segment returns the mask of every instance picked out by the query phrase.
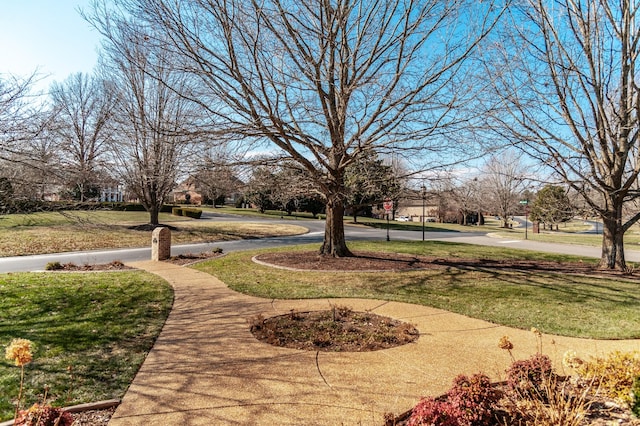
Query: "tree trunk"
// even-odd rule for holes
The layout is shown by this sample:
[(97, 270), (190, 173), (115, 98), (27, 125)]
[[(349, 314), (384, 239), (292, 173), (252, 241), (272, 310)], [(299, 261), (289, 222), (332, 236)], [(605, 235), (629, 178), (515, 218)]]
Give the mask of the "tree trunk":
[(326, 207), (326, 215), (325, 232), (323, 244), (319, 251), (321, 255), (336, 257), (349, 257), (353, 255), (347, 247), (344, 232), (344, 203), (341, 197), (334, 195), (328, 199)]
[(159, 206), (152, 206), (149, 210), (150, 218), (150, 224), (155, 226), (159, 225), (159, 214), (160, 208), (157, 207)]
[(624, 230), (621, 224), (621, 208), (616, 212), (610, 212), (613, 214), (608, 214), (603, 217), (603, 234), (601, 258), (598, 266), (601, 269), (622, 270), (626, 270), (626, 264), (624, 252)]

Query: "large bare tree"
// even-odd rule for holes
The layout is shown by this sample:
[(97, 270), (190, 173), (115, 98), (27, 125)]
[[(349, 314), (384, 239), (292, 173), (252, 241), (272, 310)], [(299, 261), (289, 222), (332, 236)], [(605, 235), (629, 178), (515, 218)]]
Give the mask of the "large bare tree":
[(5, 178), (12, 185), (12, 198), (17, 199), (43, 199), (47, 185), (56, 184), (58, 159), (49, 134), (50, 115), (46, 112), (42, 101), (43, 97), (33, 91), (34, 86), (38, 81), (39, 77), (36, 72), (24, 78), (7, 75), (0, 75), (0, 177)]
[(0, 160), (14, 161), (16, 155), (22, 154), (24, 143), (33, 139), (41, 132), (46, 121), (41, 114), (42, 106), (38, 99), (37, 94), (33, 94), (33, 86), (38, 80), (38, 75), (34, 73), (29, 76), (22, 78), (11, 75), (0, 74)]
[(114, 94), (112, 90), (107, 90), (100, 79), (81, 73), (71, 74), (63, 83), (54, 82), (50, 89), (50, 94), (54, 117), (52, 121), (51, 133), (57, 141), (59, 150), (68, 181), (78, 194), (82, 202), (92, 186), (97, 188), (97, 181), (101, 158), (108, 146), (112, 130), (109, 124), (114, 106)]
[(173, 89), (186, 89), (187, 84), (184, 74), (176, 73), (172, 68), (171, 52), (146, 43), (150, 36), (141, 29), (134, 31), (122, 21), (106, 19), (102, 23), (101, 30), (106, 39), (103, 45), (103, 66), (106, 80), (112, 81), (109, 89), (117, 96), (113, 120), (115, 128), (112, 155), (116, 172), (126, 185), (127, 189), (139, 199), (150, 215), (150, 223), (153, 227), (159, 224), (159, 214), (163, 204), (175, 185), (183, 166), (189, 165), (189, 154), (194, 139), (191, 127), (197, 115), (191, 102), (176, 93)]
[(640, 56), (640, 5), (634, 0), (607, 1), (603, 0), (524, 0), (512, 9), (513, 22), (505, 26), (504, 38), (492, 48), (487, 70), (494, 83), (495, 112), (492, 125), (529, 155), (555, 171), (556, 176), (584, 198), (586, 202), (603, 220), (603, 235), (600, 268), (625, 269), (624, 234), (640, 217), (637, 210), (625, 216), (623, 206), (640, 195), (636, 185), (640, 168), (638, 144), (640, 96), (637, 67)]
[(467, 119), (456, 108), (468, 100), (471, 92), (466, 84), (470, 70), (464, 64), (482, 39), (490, 32), (502, 10), (497, 1), (317, 0), (187, 0), (178, 2), (171, 0), (94, 0), (94, 12), (99, 15), (129, 15), (161, 34), (157, 41), (179, 58), (180, 68), (198, 78), (200, 91), (194, 97), (210, 113), (212, 127), (218, 134), (248, 143), (257, 142), (270, 144), (274, 156), (280, 155), (301, 165), (317, 184), (325, 199), (327, 216), (322, 254), (337, 256), (350, 255), (344, 236), (345, 169), (365, 152), (385, 153), (391, 151), (412, 150), (413, 158), (426, 157), (444, 146), (453, 145), (443, 135)]

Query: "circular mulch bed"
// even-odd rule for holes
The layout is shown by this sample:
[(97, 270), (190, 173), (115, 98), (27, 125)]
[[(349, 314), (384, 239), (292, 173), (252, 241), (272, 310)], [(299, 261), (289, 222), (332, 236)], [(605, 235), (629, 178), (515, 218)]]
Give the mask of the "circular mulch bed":
[(600, 270), (594, 263), (574, 262), (558, 262), (538, 260), (496, 260), (477, 258), (446, 258), (430, 256), (420, 256), (397, 253), (355, 251), (353, 257), (338, 257), (324, 256), (315, 251), (292, 251), (264, 253), (254, 257), (253, 261), (270, 266), (296, 270), (338, 272), (383, 272), (454, 268), (486, 270), (498, 269), (505, 270), (547, 272), (588, 275), (606, 277), (614, 276), (632, 280), (640, 278), (637, 273), (608, 270)]
[(260, 316), (251, 319), (251, 332), (259, 340), (277, 346), (303, 350), (334, 352), (355, 352), (372, 351), (400, 346), (410, 343), (418, 339), (419, 333), (417, 329), (410, 324), (368, 312), (356, 312), (347, 307), (334, 306), (331, 310), (304, 312), (292, 311), (288, 314), (267, 318)]
[(260, 254), (253, 259), (268, 265), (297, 270), (330, 271), (395, 271), (421, 269), (434, 266), (426, 258), (396, 253), (370, 252), (355, 252), (353, 257), (333, 257), (320, 255), (314, 251), (295, 251), (291, 252), (275, 252)]

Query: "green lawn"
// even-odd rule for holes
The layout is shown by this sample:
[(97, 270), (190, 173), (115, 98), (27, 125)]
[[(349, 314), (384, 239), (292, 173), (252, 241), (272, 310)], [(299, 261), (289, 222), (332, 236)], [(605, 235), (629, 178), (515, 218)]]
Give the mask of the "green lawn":
[(12, 401), (18, 394), (20, 369), (4, 358), (6, 347), (14, 337), (32, 340), (36, 346), (33, 362), (25, 367), (26, 391), (25, 405), (29, 406), (38, 400), (47, 384), (49, 388), (49, 401), (58, 407), (122, 397), (131, 382), (160, 331), (171, 308), (174, 293), (165, 281), (151, 274), (137, 272), (86, 273), (25, 273), (0, 275), (0, 421), (13, 418), (14, 410)]
[[(413, 303), (439, 308), (504, 325), (524, 329), (536, 327), (545, 333), (604, 339), (640, 338), (640, 282), (614, 278), (601, 278), (558, 274), (551, 272), (540, 273), (507, 271), (496, 269), (471, 270), (452, 267), (446, 269), (423, 271), (374, 273), (312, 272), (292, 272), (254, 264), (250, 259), (260, 251), (231, 253), (222, 258), (195, 265), (197, 269), (214, 274), (234, 289), (247, 294), (268, 298), (372, 298)], [(570, 256), (438, 242), (354, 242), (349, 245), (353, 250), (370, 250), (422, 254), (441, 257), (500, 259), (535, 259), (557, 261), (579, 260)], [(294, 250), (317, 250), (317, 246), (298, 246)], [(594, 259), (581, 259), (585, 262), (594, 262)]]
[[(601, 224), (599, 228), (600, 234), (583, 234), (591, 228), (581, 220), (575, 220), (559, 225), (559, 231), (541, 230), (541, 233), (534, 234), (530, 224), (527, 230), (527, 239), (544, 242), (598, 246), (602, 245)], [(483, 226), (425, 222), (425, 231), (428, 237), (428, 232), (475, 232), (488, 233), (505, 238), (525, 239), (525, 228), (517, 226), (511, 229), (502, 228), (502, 222), (492, 217), (487, 217)], [(358, 216), (355, 223), (362, 225), (381, 229), (400, 230), (409, 230), (422, 233), (423, 225), (419, 222), (401, 222), (392, 220), (388, 222), (384, 219), (376, 219)], [(260, 213), (254, 209), (239, 209), (225, 206), (214, 209), (204, 208), (210, 211), (247, 216), (259, 217), (267, 219), (278, 219), (282, 216), (282, 212), (269, 210), (264, 213)], [(626, 233), (625, 240), (627, 247), (640, 249), (640, 226), (635, 226)], [(283, 215), (284, 218), (292, 219), (301, 218), (308, 219), (312, 217), (309, 213), (295, 213), (291, 216)], [(350, 225), (354, 224), (353, 217), (345, 215), (345, 224)]]
[[(0, 257), (71, 251), (139, 247), (150, 246), (151, 232), (130, 229), (130, 227), (148, 222), (148, 214), (144, 212), (88, 211), (70, 211), (11, 215), (0, 215)], [(214, 220), (199, 220), (165, 214), (160, 214), (160, 222), (174, 227), (172, 234), (172, 244), (209, 242), (300, 234), (308, 231), (304, 227), (291, 224), (228, 222), (218, 222)]]

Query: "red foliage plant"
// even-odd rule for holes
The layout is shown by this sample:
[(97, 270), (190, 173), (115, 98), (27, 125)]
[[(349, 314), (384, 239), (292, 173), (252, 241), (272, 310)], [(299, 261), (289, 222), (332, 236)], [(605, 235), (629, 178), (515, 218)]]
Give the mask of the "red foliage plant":
[(459, 375), (454, 380), (452, 386), (443, 399), (423, 398), (413, 411), (407, 423), (410, 426), (432, 425), (443, 426), (486, 426), (492, 424), (493, 414), (493, 408), (501, 396), (492, 386), (488, 376), (481, 374), (476, 374), (470, 377)]
[(551, 379), (554, 373), (551, 360), (548, 356), (537, 353), (528, 359), (513, 362), (507, 372), (507, 385), (509, 390), (518, 394), (523, 397), (538, 395), (544, 397), (544, 393), (543, 384), (545, 379)]

